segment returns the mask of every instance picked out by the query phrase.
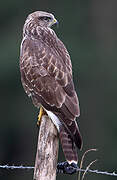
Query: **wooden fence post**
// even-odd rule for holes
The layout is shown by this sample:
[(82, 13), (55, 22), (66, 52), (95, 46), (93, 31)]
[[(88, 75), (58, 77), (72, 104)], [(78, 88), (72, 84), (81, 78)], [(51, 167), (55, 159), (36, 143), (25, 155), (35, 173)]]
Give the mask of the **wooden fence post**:
[(47, 115), (43, 115), (42, 118), (39, 133), (37, 149), (36, 158), (35, 162), (34, 175), (33, 179), (36, 180), (56, 180), (56, 170), (58, 155), (59, 142), (57, 130), (55, 126), (51, 120)]

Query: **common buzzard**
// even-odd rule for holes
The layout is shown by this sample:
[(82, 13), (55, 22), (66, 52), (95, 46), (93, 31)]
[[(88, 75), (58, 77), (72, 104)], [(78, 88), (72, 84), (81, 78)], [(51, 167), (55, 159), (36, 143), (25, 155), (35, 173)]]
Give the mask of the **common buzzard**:
[[(51, 28), (52, 25), (57, 23), (57, 21), (52, 14), (45, 12), (40, 11), (36, 11), (28, 16), (25, 22), (23, 29), (23, 39), (21, 44), (20, 61), (21, 80), (25, 91), (28, 95), (28, 96), (32, 98), (33, 103), (37, 108), (41, 108), (41, 113), (43, 109), (51, 119), (55, 125), (59, 133), (63, 151), (67, 161), (69, 164), (73, 163), (77, 164), (78, 159), (77, 154), (76, 145), (80, 150), (82, 146), (82, 140), (77, 123), (76, 122), (76, 117), (80, 116), (80, 111), (78, 98), (74, 87), (72, 75), (72, 67), (70, 57), (68, 52), (66, 48)], [(39, 119), (42, 118), (40, 114)]]

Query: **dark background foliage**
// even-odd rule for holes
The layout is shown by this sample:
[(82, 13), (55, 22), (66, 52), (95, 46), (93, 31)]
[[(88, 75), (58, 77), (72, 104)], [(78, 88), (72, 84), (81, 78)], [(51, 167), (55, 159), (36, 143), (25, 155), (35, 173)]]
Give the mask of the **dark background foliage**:
[[(83, 150), (80, 152), (78, 151), (80, 161), (82, 154), (88, 149), (93, 148), (97, 148), (99, 152), (93, 152), (87, 155), (84, 167), (85, 168), (89, 162), (98, 158), (98, 162), (91, 168), (102, 170), (112, 171), (116, 170), (117, 160), (116, 151), (117, 153), (117, 143), (116, 139), (117, 135), (117, 95), (116, 97), (117, 89), (117, 30), (117, 0), (84, 0), (70, 1), (44, 0), (22, 0), (18, 1), (14, 0), (1, 0), (0, 3), (0, 164), (19, 165), (34, 165), (36, 149), (38, 130), (36, 125), (38, 110), (33, 106), (31, 101), (25, 94), (20, 81), (19, 62), (20, 45), (22, 37), (22, 30), (24, 22), (28, 14), (37, 10), (42, 10), (52, 12), (59, 21), (59, 28), (54, 27), (57, 34), (67, 47), (72, 59), (75, 86), (80, 100), (81, 114), (79, 119), (79, 123), (84, 143)], [(16, 180), (32, 179), (33, 175), (33, 171), (13, 170), (14, 171), (0, 169), (0, 179), (5, 180)], [(85, 178), (88, 180), (98, 179), (109, 180), (114, 178), (101, 175), (90, 174)], [(58, 175), (57, 179), (72, 179), (76, 180), (76, 176)], [(59, 161), (64, 160), (64, 157), (60, 147)]]

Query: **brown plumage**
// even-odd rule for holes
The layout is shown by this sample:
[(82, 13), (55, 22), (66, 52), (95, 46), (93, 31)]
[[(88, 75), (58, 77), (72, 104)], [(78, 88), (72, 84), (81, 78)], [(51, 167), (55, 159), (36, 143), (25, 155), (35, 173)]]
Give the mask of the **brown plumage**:
[(80, 150), (82, 145), (82, 141), (80, 133), (77, 124), (75, 120), (80, 114), (79, 104), (77, 96), (74, 87), (72, 76), (72, 67), (70, 57), (64, 45), (58, 38), (55, 33), (50, 27), (57, 22), (52, 14), (40, 11), (38, 11), (29, 15), (24, 25), (23, 32), (23, 39), (21, 45), (20, 62), (21, 80), (26, 93), (32, 98), (33, 103), (36, 107), (40, 107), (40, 104), (44, 108), (48, 115), (51, 111), (58, 119), (55, 124), (57, 124), (57, 128), (60, 134), (60, 137), (64, 153), (66, 158), (69, 163), (73, 162), (77, 162), (77, 156), (76, 145)]

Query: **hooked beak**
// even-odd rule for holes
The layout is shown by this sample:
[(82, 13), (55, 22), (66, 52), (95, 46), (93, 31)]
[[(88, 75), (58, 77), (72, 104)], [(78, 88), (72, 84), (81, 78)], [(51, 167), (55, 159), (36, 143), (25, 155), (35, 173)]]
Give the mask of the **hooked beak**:
[(50, 27), (55, 24), (58, 24), (58, 21), (54, 18), (50, 23), (49, 25)]
[(55, 18), (53, 20), (53, 24), (58, 24), (58, 22)]

